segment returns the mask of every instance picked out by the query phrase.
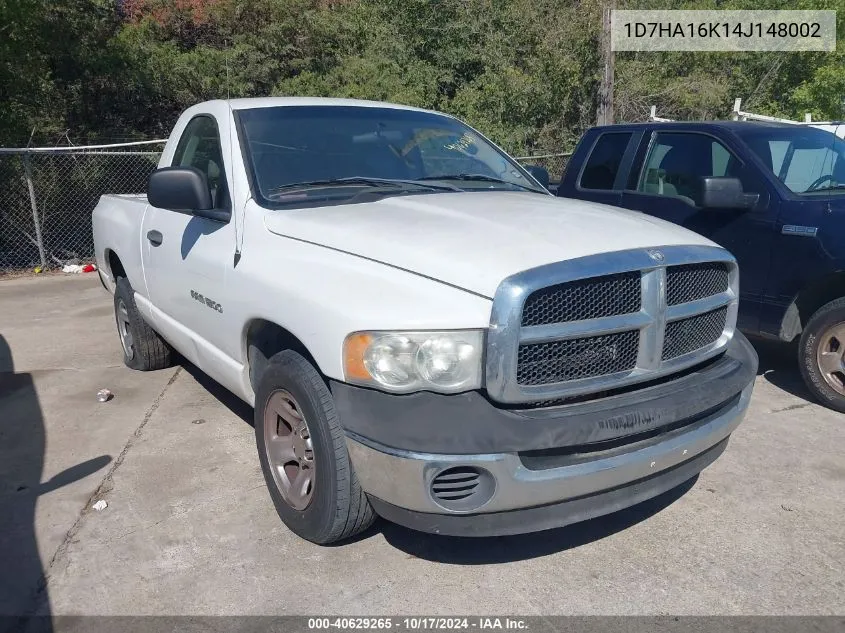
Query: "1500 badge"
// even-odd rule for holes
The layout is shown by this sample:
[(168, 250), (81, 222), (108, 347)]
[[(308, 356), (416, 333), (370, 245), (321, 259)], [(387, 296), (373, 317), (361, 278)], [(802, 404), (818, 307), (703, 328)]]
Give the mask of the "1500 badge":
[(222, 314), (223, 310), (221, 304), (214, 301), (191, 289), (191, 297), (197, 301), (218, 312)]

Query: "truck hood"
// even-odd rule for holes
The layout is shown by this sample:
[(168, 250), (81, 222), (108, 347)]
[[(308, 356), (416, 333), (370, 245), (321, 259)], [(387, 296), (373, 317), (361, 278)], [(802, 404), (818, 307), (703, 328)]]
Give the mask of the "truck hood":
[(681, 227), (640, 213), (600, 204), (528, 193), (498, 191), (442, 193), (387, 198), (374, 202), (282, 211), (270, 211), (265, 214), (265, 223), (268, 230), (281, 236), (309, 242), (394, 266), (492, 298), (501, 281), (512, 274), (546, 264), (605, 252), (672, 245), (714, 245), (709, 240)]

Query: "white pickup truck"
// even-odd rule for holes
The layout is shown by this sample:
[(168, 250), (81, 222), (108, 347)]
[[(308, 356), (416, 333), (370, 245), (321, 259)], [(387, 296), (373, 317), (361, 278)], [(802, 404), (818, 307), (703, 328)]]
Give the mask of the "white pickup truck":
[(544, 530), (612, 512), (658, 495), (696, 476), (722, 452), (748, 406), (758, 361), (754, 351), (735, 327), (739, 274), (730, 253), (688, 230), (635, 212), (551, 196), (541, 184), (542, 171), (523, 168), (479, 133), (447, 114), (382, 103), (304, 98), (267, 98), (207, 102), (186, 110), (175, 126), (145, 196), (106, 195), (92, 213), (96, 254), (104, 284), (114, 295), (117, 327), (127, 366), (140, 370), (162, 369), (173, 362), (173, 350), (254, 407), (258, 455), (275, 508), (290, 530), (318, 544), (347, 538), (369, 527), (377, 514), (411, 528), (443, 534), (482, 536)]

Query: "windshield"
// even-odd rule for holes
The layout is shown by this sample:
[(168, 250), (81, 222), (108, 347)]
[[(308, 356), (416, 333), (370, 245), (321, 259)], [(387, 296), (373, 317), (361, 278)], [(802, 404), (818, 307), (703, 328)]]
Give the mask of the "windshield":
[(399, 195), (462, 190), (473, 191), (494, 189), (548, 193), (511, 159), (467, 126), (450, 117), (432, 113), (392, 108), (349, 106), (284, 106), (238, 110), (238, 119), (245, 139), (255, 185), (264, 201), (273, 205), (315, 201), (343, 201), (360, 195), (365, 189), (368, 195)]
[(829, 132), (811, 127), (798, 126), (787, 128), (762, 126), (755, 128), (739, 130), (739, 134), (775, 176), (793, 192), (799, 194), (818, 195), (845, 194), (845, 141)]

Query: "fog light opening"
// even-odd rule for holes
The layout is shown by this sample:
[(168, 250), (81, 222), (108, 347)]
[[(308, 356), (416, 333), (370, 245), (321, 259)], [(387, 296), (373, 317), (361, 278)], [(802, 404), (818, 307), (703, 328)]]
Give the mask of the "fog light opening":
[(452, 512), (470, 512), (479, 508), (488, 502), (492, 497), (495, 491), (495, 480), (491, 473), (484, 469), (472, 466), (457, 466), (442, 470), (433, 477), (430, 486), (430, 494), (434, 502), (441, 507)]

